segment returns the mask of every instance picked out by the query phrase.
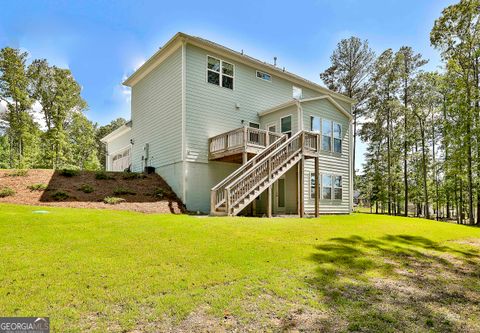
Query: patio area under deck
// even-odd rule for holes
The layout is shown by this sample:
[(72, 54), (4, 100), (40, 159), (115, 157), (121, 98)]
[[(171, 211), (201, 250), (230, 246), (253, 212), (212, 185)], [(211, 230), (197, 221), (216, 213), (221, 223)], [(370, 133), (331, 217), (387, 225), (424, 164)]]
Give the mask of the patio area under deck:
[(209, 139), (209, 160), (221, 161), (242, 164), (260, 152), (272, 143), (283, 136), (283, 134), (250, 127), (242, 127), (215, 136)]

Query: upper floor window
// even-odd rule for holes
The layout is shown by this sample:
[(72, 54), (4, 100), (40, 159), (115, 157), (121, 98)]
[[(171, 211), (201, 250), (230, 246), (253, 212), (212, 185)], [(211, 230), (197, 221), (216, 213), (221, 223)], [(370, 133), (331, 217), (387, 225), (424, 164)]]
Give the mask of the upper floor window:
[(292, 118), (291, 116), (288, 116), (281, 118), (281, 132), (285, 134), (287, 134), (288, 137), (291, 137), (292, 131)]
[(249, 127), (258, 129), (260, 128), (260, 124), (253, 122), (249, 122)]
[(234, 65), (225, 61), (209, 56), (207, 58), (207, 81), (210, 83), (230, 89), (233, 89), (234, 73)]
[(333, 146), (335, 154), (336, 153), (341, 153), (342, 151), (342, 129), (341, 124), (335, 123), (333, 125), (333, 132), (334, 142)]
[(292, 86), (292, 97), (295, 99), (302, 99), (303, 95), (302, 94), (302, 88), (296, 87), (297, 86)]
[(256, 77), (263, 80), (271, 82), (272, 79), (270, 74), (269, 74), (265, 72), (259, 71), (257, 69), (256, 73)]
[(332, 122), (329, 120), (323, 119), (322, 122), (322, 150), (327, 151), (331, 151), (332, 143)]
[(321, 121), (319, 117), (311, 116), (311, 130), (312, 132), (316, 132), (320, 133), (321, 131), (321, 127), (320, 129), (321, 123)]

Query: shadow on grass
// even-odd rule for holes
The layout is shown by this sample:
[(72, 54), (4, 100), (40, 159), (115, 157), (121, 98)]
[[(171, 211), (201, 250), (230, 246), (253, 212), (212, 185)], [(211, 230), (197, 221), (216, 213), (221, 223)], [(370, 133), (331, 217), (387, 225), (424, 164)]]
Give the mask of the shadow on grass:
[(316, 289), (329, 309), (338, 316), (339, 322), (346, 322), (345, 330), (367, 332), (429, 331), (444, 332), (467, 332), (480, 331), (480, 270), (479, 251), (473, 248), (454, 247), (438, 243), (424, 237), (407, 235), (389, 235), (376, 239), (368, 239), (358, 236), (330, 239), (327, 243), (317, 246), (310, 259), (318, 264), (317, 276), (307, 279), (307, 283)]

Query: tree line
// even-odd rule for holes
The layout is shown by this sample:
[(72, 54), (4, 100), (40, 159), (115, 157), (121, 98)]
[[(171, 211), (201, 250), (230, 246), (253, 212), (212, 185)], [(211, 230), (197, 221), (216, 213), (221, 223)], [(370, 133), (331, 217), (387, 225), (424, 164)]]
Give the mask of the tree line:
[(28, 53), (14, 48), (6, 47), (0, 50), (0, 101), (4, 110), (0, 109), (0, 168), (66, 168), (86, 170), (95, 170), (103, 168), (105, 163), (105, 148), (99, 139), (126, 122), (120, 117), (104, 127), (88, 120), (84, 112), (89, 108), (81, 95), (81, 87), (73, 76), (70, 70), (51, 65), (44, 59), (35, 59), (27, 65)]
[(363, 174), (355, 176), (355, 187), (360, 193), (360, 199), (368, 204), (373, 212), (397, 215), (412, 215), (440, 219), (456, 219), (458, 223), (480, 224), (480, 0), (463, 0), (446, 8), (435, 22), (430, 34), (430, 44), (441, 53), (442, 65), (438, 71), (425, 71), (428, 60), (408, 46), (402, 46), (397, 50), (387, 49), (377, 56), (369, 46), (368, 41), (353, 37), (341, 41), (331, 56), (331, 66), (319, 75), (328, 87), (356, 99), (357, 103), (353, 109), (354, 121), (354, 142), (360, 137), (367, 145)]

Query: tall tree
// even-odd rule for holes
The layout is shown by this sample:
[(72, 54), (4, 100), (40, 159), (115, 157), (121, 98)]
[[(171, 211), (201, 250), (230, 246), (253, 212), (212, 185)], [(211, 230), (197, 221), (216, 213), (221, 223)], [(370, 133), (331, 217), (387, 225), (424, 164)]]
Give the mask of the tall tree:
[[(480, 0), (460, 0), (459, 3), (449, 6), (442, 11), (441, 17), (436, 20), (430, 36), (431, 44), (441, 51), (442, 57), (446, 63), (451, 73), (455, 72), (461, 82), (458, 86), (460, 95), (464, 97), (463, 106), (465, 114), (463, 118), (466, 123), (467, 174), (469, 207), (468, 212), (470, 224), (474, 223), (473, 205), (473, 149), (476, 141), (477, 154), (480, 154), (480, 93), (479, 62), (480, 54)], [(480, 184), (477, 183), (477, 216), (480, 217)], [(477, 172), (480, 173), (480, 159), (477, 159)]]
[(400, 81), (400, 96), (403, 103), (403, 123), (404, 127), (403, 140), (403, 170), (404, 192), (404, 212), (405, 216), (408, 216), (408, 156), (408, 152), (410, 148), (409, 131), (408, 132), (409, 124), (409, 115), (411, 112), (410, 108), (412, 89), (412, 82), (422, 66), (426, 64), (428, 61), (422, 58), (421, 54), (415, 54), (412, 48), (408, 46), (402, 46), (396, 54)]
[(375, 54), (369, 46), (367, 39), (363, 41), (357, 37), (351, 37), (340, 41), (330, 58), (331, 62), (331, 66), (319, 75), (329, 89), (336, 91), (356, 100), (356, 104), (352, 108), (353, 117), (353, 169), (355, 173), (356, 144), (358, 119), (365, 110), (370, 88), (370, 83), (369, 78), (375, 58)]
[(58, 168), (67, 162), (68, 158), (65, 153), (68, 149), (69, 144), (65, 127), (67, 123), (77, 112), (81, 112), (86, 109), (87, 105), (81, 96), (81, 88), (74, 78), (69, 69), (62, 69), (55, 66), (50, 66), (46, 60), (35, 60), (29, 67), (28, 73), (31, 80), (31, 91), (32, 97), (40, 103), (46, 124), (47, 130), (45, 134), (45, 138), (50, 149), (47, 158), (50, 162), (50, 167)]
[(36, 136), (38, 129), (29, 111), (33, 102), (28, 93), (27, 87), (29, 82), (26, 70), (26, 61), (28, 54), (17, 49), (7, 47), (0, 50), (0, 101), (3, 101), (6, 105), (7, 110), (4, 114), (4, 120), (7, 124), (7, 135), (9, 139), (10, 149), (9, 163), (10, 167), (26, 167), (34, 161), (37, 141)]

